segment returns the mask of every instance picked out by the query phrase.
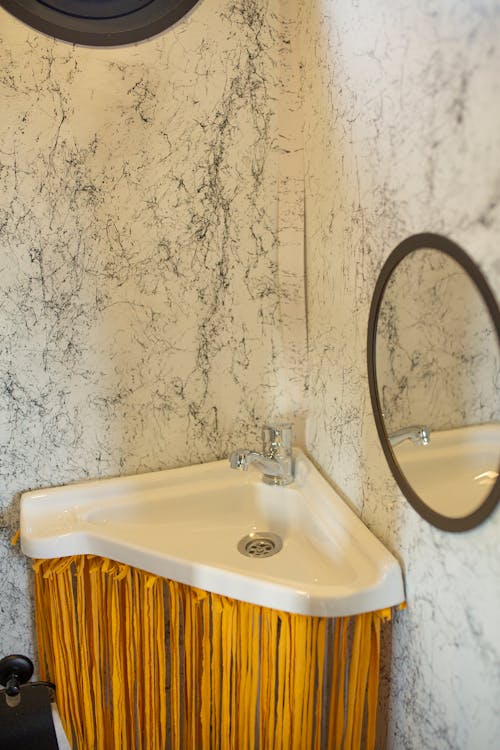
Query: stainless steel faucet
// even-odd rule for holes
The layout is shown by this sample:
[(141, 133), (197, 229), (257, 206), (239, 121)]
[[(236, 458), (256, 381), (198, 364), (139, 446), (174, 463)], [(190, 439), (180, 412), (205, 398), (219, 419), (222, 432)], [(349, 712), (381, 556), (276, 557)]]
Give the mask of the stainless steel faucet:
[(430, 442), (430, 429), (426, 426), (420, 426), (419, 425), (402, 428), (393, 433), (388, 436), (391, 444), (394, 448), (396, 446), (405, 440), (409, 439), (416, 445), (428, 446)]
[(247, 448), (239, 449), (231, 453), (230, 460), (231, 468), (247, 471), (250, 465), (254, 464), (263, 474), (263, 481), (268, 484), (284, 486), (294, 481), (294, 470), (292, 454), (292, 424), (285, 424), (265, 425), (262, 430), (263, 448), (262, 454)]

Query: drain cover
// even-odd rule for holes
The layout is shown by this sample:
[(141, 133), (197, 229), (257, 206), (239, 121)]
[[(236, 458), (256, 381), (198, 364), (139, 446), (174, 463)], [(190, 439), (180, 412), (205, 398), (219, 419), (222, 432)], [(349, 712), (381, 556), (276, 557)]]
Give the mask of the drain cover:
[(241, 554), (249, 557), (260, 558), (269, 557), (278, 553), (282, 547), (282, 540), (278, 535), (270, 532), (252, 532), (240, 540), (238, 544), (238, 549)]

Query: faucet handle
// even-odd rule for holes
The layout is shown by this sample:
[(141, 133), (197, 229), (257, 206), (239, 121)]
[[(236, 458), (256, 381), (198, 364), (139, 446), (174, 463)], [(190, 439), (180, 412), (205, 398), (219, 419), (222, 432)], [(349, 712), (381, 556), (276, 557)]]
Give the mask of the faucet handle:
[(290, 456), (292, 451), (292, 423), (279, 423), (264, 426), (262, 431), (263, 445), (263, 452), (265, 456), (273, 458), (279, 456)]
[(247, 458), (251, 451), (247, 449), (239, 449), (232, 452), (230, 456), (230, 464), (231, 468), (236, 469), (247, 471), (248, 467)]

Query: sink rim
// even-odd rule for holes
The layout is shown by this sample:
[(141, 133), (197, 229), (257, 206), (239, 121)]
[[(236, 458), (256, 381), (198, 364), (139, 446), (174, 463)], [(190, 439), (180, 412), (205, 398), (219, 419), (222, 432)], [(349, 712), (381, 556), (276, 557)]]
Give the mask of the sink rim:
[[(257, 471), (250, 470), (244, 474), (230, 470), (226, 460), (131, 476), (92, 480), (22, 493), (21, 502), (21, 547), (26, 556), (39, 558), (62, 557), (75, 554), (95, 554), (129, 564), (160, 576), (255, 604), (300, 614), (327, 616), (342, 616), (389, 607), (404, 602), (404, 585), (399, 563), (353, 512), (323, 477), (302, 450), (294, 449), (296, 481), (285, 487), (264, 485)], [(297, 494), (313, 521), (326, 530), (324, 537), (337, 545), (330, 561), (332, 576), (343, 567), (354, 566), (355, 575), (350, 586), (344, 581), (328, 583), (300, 580), (297, 574), (288, 580), (282, 575), (272, 575), (283, 566), (288, 539), (284, 539), (284, 551), (267, 558), (244, 558), (237, 550), (237, 543), (244, 534), (257, 529), (247, 528), (240, 533), (235, 531), (234, 552), (246, 565), (238, 565), (228, 551), (217, 565), (180, 555), (171, 540), (169, 550), (151, 549), (153, 542), (136, 541), (123, 527), (128, 524), (90, 523), (82, 517), (103, 501), (112, 509), (124, 504), (122, 498), (160, 492), (166, 487), (171, 497), (178, 497), (179, 488), (184, 487), (186, 497), (211, 484), (225, 488), (258, 487), (257, 493), (269, 492), (282, 496), (285, 503), (289, 493)], [(270, 527), (265, 530), (282, 535), (279, 529)], [(90, 491), (94, 499), (84, 502)], [(290, 558), (290, 565), (297, 566), (297, 560)], [(335, 554), (339, 561), (336, 569), (334, 562)], [(261, 566), (256, 574), (255, 563)]]

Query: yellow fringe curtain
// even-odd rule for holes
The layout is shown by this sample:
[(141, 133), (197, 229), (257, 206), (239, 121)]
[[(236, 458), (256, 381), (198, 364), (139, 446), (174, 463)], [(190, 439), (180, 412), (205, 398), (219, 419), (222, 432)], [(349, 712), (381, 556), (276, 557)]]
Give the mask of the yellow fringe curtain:
[(297, 615), (248, 604), (181, 584), (93, 555), (35, 562), (36, 621), (42, 678), (56, 682), (59, 711), (74, 750), (361, 750), (374, 750), (375, 744), (381, 620), (390, 619), (390, 610), (334, 619)]

